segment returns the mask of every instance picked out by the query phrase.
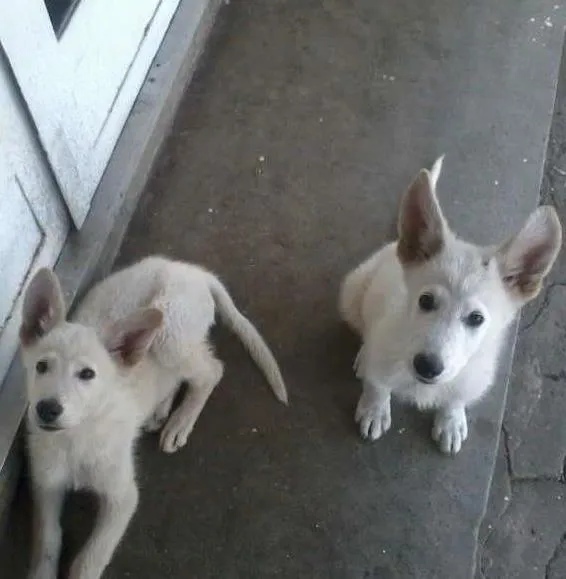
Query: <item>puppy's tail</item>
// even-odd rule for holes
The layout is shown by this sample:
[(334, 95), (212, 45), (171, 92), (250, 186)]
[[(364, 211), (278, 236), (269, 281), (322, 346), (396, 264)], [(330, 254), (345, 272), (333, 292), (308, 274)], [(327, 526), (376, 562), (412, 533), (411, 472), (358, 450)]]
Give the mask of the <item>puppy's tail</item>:
[(223, 320), (240, 339), (257, 365), (263, 372), (270, 386), (278, 400), (287, 405), (288, 397), (285, 384), (278, 365), (271, 351), (262, 337), (250, 321), (240, 313), (224, 285), (211, 273), (209, 280), (209, 286), (214, 299)]
[(430, 173), (433, 188), (436, 187), (437, 182), (442, 169), (443, 162), (444, 158), (444, 154), (435, 161), (431, 168)]

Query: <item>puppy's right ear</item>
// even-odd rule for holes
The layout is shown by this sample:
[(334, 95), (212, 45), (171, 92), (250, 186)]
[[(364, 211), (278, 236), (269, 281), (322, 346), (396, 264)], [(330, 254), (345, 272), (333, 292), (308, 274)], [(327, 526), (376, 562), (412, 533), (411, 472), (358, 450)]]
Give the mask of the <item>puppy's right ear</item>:
[(401, 204), (398, 221), (398, 243), (397, 250), (399, 259), (403, 265), (414, 265), (425, 262), (440, 252), (443, 247), (448, 228), (434, 192), (434, 176), (428, 170), (422, 169), (404, 195)]
[(556, 210), (551, 206), (539, 206), (529, 217), (521, 230), (499, 248), (496, 255), (502, 280), (507, 290), (524, 302), (528, 301), (537, 296), (541, 289), (544, 280), (554, 263), (562, 245), (562, 228)]
[(25, 294), (23, 304), (22, 321), (19, 334), (22, 346), (29, 346), (53, 329), (56, 325), (65, 320), (65, 304), (58, 278), (49, 268), (41, 268), (34, 276), (28, 286)]
[(151, 307), (138, 310), (124, 319), (113, 324), (105, 332), (104, 344), (111, 355), (119, 364), (126, 366), (133, 366), (139, 362), (148, 351), (163, 321), (163, 313), (156, 308)]

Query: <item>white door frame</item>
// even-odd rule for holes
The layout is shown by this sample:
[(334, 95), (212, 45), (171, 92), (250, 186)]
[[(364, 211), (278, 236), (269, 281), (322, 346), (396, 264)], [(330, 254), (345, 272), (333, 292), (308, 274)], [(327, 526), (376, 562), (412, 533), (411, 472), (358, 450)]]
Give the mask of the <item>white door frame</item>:
[(2, 113), (2, 136), (0, 140), (0, 278), (3, 284), (0, 299), (0, 387), (17, 347), (22, 304), (23, 288), (36, 269), (43, 266), (53, 266), (62, 248), (70, 227), (69, 217), (36, 138), (8, 65), (0, 50), (0, 109)]
[(0, 42), (7, 56), (75, 225), (80, 228), (88, 212), (92, 198), (113, 149), (153, 59), (180, 0), (80, 0), (61, 36), (57, 38), (43, 0), (19, 0), (2, 3), (0, 10)]

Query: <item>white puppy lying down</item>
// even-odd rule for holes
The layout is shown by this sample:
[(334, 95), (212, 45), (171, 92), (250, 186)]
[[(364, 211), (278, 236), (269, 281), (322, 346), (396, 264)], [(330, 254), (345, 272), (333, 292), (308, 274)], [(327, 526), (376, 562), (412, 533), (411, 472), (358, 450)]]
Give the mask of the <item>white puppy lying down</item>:
[(355, 415), (362, 437), (375, 440), (381, 437), (391, 426), (390, 402), (391, 394), (415, 404), (421, 409), (434, 408), (436, 412), (432, 435), (445, 453), (458, 453), (467, 437), (466, 407), (481, 397), (492, 384), (504, 331), (521, 307), (537, 295), (561, 248), (561, 227), (554, 208), (542, 205), (532, 213), (523, 227), (514, 237), (497, 247), (480, 247), (461, 240), (449, 229), (436, 197), (435, 188), (442, 164), (441, 157), (430, 171), (422, 169), (402, 199), (398, 221), (398, 240), (385, 246), (347, 275), (341, 287), (339, 306), (342, 317), (362, 338), (362, 345), (355, 363), (357, 374), (364, 384)]
[[(163, 451), (174, 452), (183, 446), (208, 398), (223, 374), (223, 365), (213, 354), (208, 338), (217, 307), (223, 319), (240, 338), (265, 375), (277, 398), (286, 404), (287, 392), (277, 364), (268, 347), (255, 328), (237, 309), (225, 288), (215, 276), (199, 267), (158, 257), (150, 257), (109, 277), (93, 288), (82, 302), (71, 322), (65, 321), (65, 307), (58, 280), (51, 271), (44, 269), (38, 272), (27, 289), (20, 333), (23, 359), (27, 374), (29, 448), (37, 524), (31, 574), (34, 579), (56, 579), (61, 545), (60, 516), (65, 490), (85, 488), (94, 490), (101, 498), (100, 511), (94, 532), (72, 565), (71, 579), (98, 579), (107, 565), (136, 508), (138, 496), (134, 473), (133, 446), (142, 425), (151, 430), (162, 428), (160, 441)], [(189, 381), (190, 387), (180, 406), (170, 415), (173, 399), (182, 381)]]

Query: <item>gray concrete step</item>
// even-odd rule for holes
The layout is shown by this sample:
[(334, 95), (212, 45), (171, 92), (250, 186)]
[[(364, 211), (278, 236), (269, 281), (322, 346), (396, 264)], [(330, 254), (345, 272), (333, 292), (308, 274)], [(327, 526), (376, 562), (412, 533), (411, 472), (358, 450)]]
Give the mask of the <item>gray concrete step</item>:
[[(564, 420), (566, 401), (564, 354), (566, 347), (565, 313), (566, 309), (566, 254), (563, 250), (551, 274), (545, 289), (538, 298), (527, 307), (521, 320), (510, 381), (499, 454), (486, 515), (481, 527), (478, 567), (480, 579), (560, 579), (566, 577), (566, 424)], [(554, 204), (562, 222), (566, 223), (566, 61), (563, 54), (559, 83), (547, 154), (541, 195), (543, 202)]]
[(389, 237), (400, 194), (416, 171), (442, 152), (448, 153), (438, 192), (452, 226), (464, 236), (485, 243), (497, 241), (517, 227), (538, 202), (542, 169), (553, 106), (566, 14), (551, 1), (411, 2), (260, 0), (231, 3), (224, 11), (199, 77), (191, 86), (177, 116), (171, 136), (131, 226), (118, 261), (123, 264), (155, 251), (202, 263), (220, 273), (241, 306), (261, 328), (279, 358), (290, 389), (291, 408), (279, 407), (234, 339), (218, 331), (219, 354), (228, 367), (221, 387), (213, 396), (184, 451), (172, 457), (160, 454), (154, 438), (143, 439), (140, 451), (141, 506), (107, 576), (230, 578), (284, 577), (466, 579), (473, 575), (478, 528), (484, 513), (498, 443), (510, 358), (506, 353), (494, 391), (472, 412), (470, 441), (454, 460), (440, 455), (429, 438), (430, 417), (396, 406), (392, 433), (376, 444), (362, 444), (352, 421), (359, 389), (350, 369), (357, 343), (336, 318), (336, 291), (342, 274)]

